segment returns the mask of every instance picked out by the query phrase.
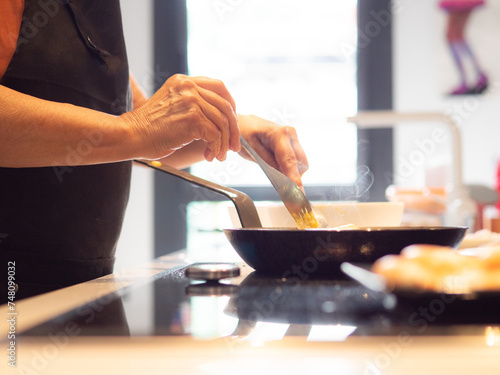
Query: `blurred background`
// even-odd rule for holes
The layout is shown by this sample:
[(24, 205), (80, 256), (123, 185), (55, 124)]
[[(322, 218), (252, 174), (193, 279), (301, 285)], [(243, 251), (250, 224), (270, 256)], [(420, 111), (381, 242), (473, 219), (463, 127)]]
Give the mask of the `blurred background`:
[[(239, 113), (257, 115), (280, 124), (295, 126), (309, 159), (310, 169), (304, 176), (306, 194), (313, 200), (341, 200), (384, 201), (390, 184), (407, 189), (446, 185), (452, 164), (451, 138), (444, 124), (429, 122), (385, 129), (359, 129), (346, 118), (364, 110), (385, 110), (416, 113), (427, 112), (445, 113), (460, 127), (464, 182), (495, 189), (500, 128), (497, 124), (499, 111), (495, 69), (499, 58), (494, 36), (500, 9), (499, 2), (490, 1), (471, 18), (467, 34), (490, 79), (489, 89), (480, 95), (453, 96), (447, 95), (455, 83), (456, 75), (446, 42), (446, 13), (439, 8), (437, 0), (410, 1), (364, 0), (329, 1), (325, 0), (298, 1), (292, 0), (122, 0), (122, 9), (130, 67), (137, 81), (149, 96), (171, 75), (177, 73), (207, 76), (222, 79), (236, 100)], [(227, 201), (170, 177), (138, 167), (134, 169), (131, 198), (119, 247), (117, 268), (138, 264), (158, 256), (186, 247), (202, 250), (206, 242), (226, 244), (220, 229), (228, 225)], [(246, 192), (256, 201), (270, 201), (278, 199), (262, 172), (253, 164), (234, 154), (226, 162), (200, 163), (189, 170), (196, 175)], [(421, 147), (432, 139), (435, 128), (443, 129), (441, 138), (427, 151)]]

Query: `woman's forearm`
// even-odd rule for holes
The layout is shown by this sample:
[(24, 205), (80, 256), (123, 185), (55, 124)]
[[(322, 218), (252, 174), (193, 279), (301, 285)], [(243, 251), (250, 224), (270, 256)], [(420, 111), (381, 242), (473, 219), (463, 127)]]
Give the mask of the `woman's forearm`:
[[(196, 150), (193, 155), (198, 153), (198, 143), (205, 146), (203, 156), (206, 160), (224, 160), (229, 150), (239, 150), (239, 134), (234, 101), (222, 82), (204, 77), (188, 77), (184, 75), (174, 75), (168, 79), (156, 93), (147, 100), (136, 93), (136, 108), (119, 116), (115, 116), (82, 107), (49, 101), (23, 94), (0, 85), (0, 167), (34, 167), (99, 164), (134, 159), (158, 159), (163, 158), (183, 148), (189, 147), (177, 155), (191, 155), (191, 148)], [(186, 163), (193, 162), (189, 158)], [(190, 146), (195, 141), (196, 145)]]
[(129, 144), (133, 139), (130, 130), (124, 126), (118, 117), (89, 109), (61, 103), (51, 102), (20, 93), (0, 85), (0, 167), (34, 167), (99, 164), (135, 158), (133, 147)]
[(195, 141), (190, 144), (182, 148), (177, 150), (173, 153), (167, 157), (163, 158), (159, 160), (162, 164), (165, 164), (175, 168), (182, 169), (186, 168), (196, 163), (204, 160), (204, 151), (206, 146), (203, 142), (199, 141)]

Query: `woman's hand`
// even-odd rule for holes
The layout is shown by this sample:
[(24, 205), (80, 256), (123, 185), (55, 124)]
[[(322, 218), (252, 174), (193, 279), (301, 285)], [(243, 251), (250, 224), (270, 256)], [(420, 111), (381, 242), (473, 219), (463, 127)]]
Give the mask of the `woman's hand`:
[(146, 102), (132, 111), (119, 116), (132, 127), (136, 138), (134, 144), (138, 144), (138, 153), (142, 159), (158, 159), (169, 155), (196, 140), (202, 140), (206, 145), (204, 156), (206, 160), (211, 161), (215, 158), (221, 161), (225, 160), (228, 150), (240, 151), (239, 132), (235, 104), (229, 92), (221, 81), (203, 77), (189, 77), (182, 75), (174, 75), (168, 79), (162, 87)]
[[(308, 168), (308, 162), (304, 151), (301, 146), (294, 128), (287, 126), (281, 126), (253, 115), (239, 115), (239, 121), (240, 131), (243, 136), (252, 147), (266, 162), (292, 179), (299, 187), (303, 188), (301, 177)], [(241, 150), (240, 155), (249, 160), (253, 160), (245, 150)]]

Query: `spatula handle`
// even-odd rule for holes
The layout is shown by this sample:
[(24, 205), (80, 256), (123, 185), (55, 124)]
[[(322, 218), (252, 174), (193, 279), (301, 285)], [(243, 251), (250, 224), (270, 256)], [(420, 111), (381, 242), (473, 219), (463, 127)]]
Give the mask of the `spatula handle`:
[(237, 190), (217, 184), (213, 182), (200, 178), (189, 173), (188, 172), (164, 165), (153, 165), (147, 162), (139, 160), (134, 161), (154, 169), (180, 178), (195, 185), (206, 188), (225, 196), (231, 200), (234, 204), (243, 228), (258, 228), (262, 227), (254, 202), (250, 198), (249, 196)]

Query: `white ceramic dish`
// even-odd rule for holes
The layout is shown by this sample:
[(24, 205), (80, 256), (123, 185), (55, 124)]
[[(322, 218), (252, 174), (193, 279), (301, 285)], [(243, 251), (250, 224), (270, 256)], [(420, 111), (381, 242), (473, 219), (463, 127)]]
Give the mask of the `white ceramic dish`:
[[(328, 223), (328, 228), (351, 224), (360, 227), (393, 227), (401, 225), (404, 208), (404, 203), (398, 202), (347, 202), (312, 202), (315, 208), (319, 210), (325, 217)], [(296, 228), (295, 222), (287, 210), (281, 202), (255, 202), (256, 207), (263, 227), (278, 228)], [(234, 228), (241, 228), (235, 207), (230, 205), (228, 208), (232, 224)]]

